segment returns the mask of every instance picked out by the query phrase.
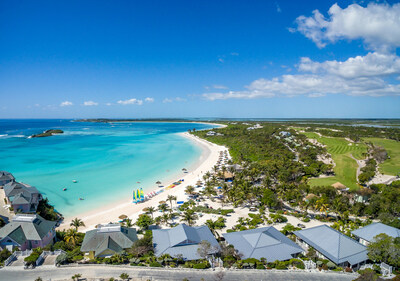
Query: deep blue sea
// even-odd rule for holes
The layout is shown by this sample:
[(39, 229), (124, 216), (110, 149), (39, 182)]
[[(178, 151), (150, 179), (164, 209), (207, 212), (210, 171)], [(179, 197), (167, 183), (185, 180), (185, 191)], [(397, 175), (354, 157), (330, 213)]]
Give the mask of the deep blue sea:
[[(155, 189), (157, 180), (166, 181), (174, 176), (178, 177), (182, 174), (181, 168), (188, 168), (199, 159), (202, 150), (191, 141), (177, 134), (194, 128), (198, 130), (211, 128), (212, 125), (197, 123), (163, 123), (144, 122), (122, 123), (97, 123), (75, 122), (71, 120), (31, 120), (0, 120), (0, 170), (10, 171), (16, 177), (17, 181), (24, 182), (37, 187), (40, 192), (65, 216), (77, 216), (82, 212), (126, 198), (129, 200), (132, 196), (132, 189), (142, 187), (146, 192)], [(27, 139), (30, 135), (43, 132), (48, 129), (63, 129), (64, 134), (48, 137)], [(72, 182), (77, 179), (77, 183)]]

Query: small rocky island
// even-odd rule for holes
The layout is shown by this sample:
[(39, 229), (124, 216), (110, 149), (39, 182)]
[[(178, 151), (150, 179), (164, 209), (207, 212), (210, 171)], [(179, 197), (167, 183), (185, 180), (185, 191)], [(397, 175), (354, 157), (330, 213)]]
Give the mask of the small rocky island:
[(49, 129), (51, 130), (47, 130), (42, 133), (32, 135), (29, 137), (27, 138), (32, 138), (45, 137), (52, 136), (56, 134), (62, 134), (65, 132), (59, 129)]

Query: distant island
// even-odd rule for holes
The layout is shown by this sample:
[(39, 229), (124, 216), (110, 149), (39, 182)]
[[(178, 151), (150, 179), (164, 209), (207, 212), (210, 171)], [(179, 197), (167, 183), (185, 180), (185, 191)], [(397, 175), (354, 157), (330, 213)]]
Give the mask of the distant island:
[(51, 130), (47, 130), (42, 133), (36, 134), (31, 135), (29, 138), (30, 138), (47, 137), (52, 136), (56, 134), (62, 134), (65, 132), (59, 129), (49, 129)]
[(125, 122), (212, 122), (209, 120), (201, 120), (189, 119), (169, 118), (161, 118), (137, 119), (139, 118), (133, 119), (113, 119), (99, 118), (97, 119), (80, 119), (72, 121), (74, 122), (87, 122), (104, 123)]

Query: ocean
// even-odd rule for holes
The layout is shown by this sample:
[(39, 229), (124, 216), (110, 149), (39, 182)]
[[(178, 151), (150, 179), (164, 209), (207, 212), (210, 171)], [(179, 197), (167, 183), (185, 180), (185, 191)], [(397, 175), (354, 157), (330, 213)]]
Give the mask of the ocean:
[[(145, 193), (157, 188), (155, 182), (159, 180), (163, 182), (183, 175), (182, 168), (190, 168), (199, 158), (201, 154), (201, 148), (188, 139), (177, 134), (194, 128), (198, 130), (212, 128), (211, 124), (193, 123), (137, 122), (127, 123), (102, 123), (74, 122), (70, 120), (6, 120), (2, 119), (0, 123), (0, 170), (10, 171), (15, 177), (17, 181), (26, 183), (34, 186), (45, 196), (56, 209), (66, 217), (78, 216), (84, 212), (118, 201), (132, 199), (132, 191), (137, 188), (143, 188)], [(64, 134), (40, 138), (27, 138), (33, 134), (40, 133), (48, 129), (63, 129)]]

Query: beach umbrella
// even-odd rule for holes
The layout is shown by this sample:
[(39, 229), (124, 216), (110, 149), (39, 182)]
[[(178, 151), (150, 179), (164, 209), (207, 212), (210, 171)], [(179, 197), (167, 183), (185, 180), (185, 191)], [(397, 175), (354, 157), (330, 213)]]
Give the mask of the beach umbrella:
[(122, 215), (121, 216), (120, 214), (119, 219), (123, 219), (121, 220), (128, 218), (128, 216), (124, 214)]
[(161, 181), (157, 181), (156, 184), (159, 185), (161, 184)]
[(166, 201), (159, 201), (159, 204), (166, 204)]
[(182, 168), (182, 171), (187, 171), (187, 169), (186, 168)]

